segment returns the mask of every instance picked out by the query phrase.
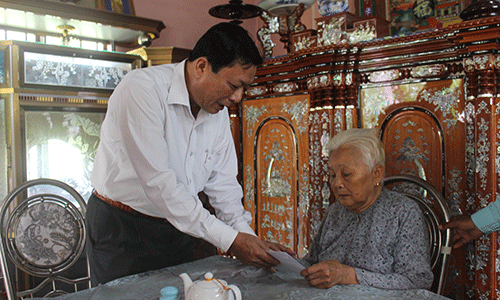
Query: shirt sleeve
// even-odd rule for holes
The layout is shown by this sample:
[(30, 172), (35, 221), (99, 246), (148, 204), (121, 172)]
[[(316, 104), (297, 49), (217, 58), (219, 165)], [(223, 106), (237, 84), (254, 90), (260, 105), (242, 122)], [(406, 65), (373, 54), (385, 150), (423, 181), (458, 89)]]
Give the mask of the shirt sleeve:
[(166, 123), (164, 111), (166, 103), (159, 98), (161, 94), (147, 76), (126, 77), (121, 83), (121, 89), (115, 91), (115, 96), (121, 102), (118, 106), (115, 101), (112, 113), (121, 114), (115, 118), (123, 139), (124, 148), (119, 151), (125, 151), (136, 174), (137, 178), (147, 197), (168, 221), (179, 230), (194, 237), (202, 238), (224, 251), (227, 251), (239, 232), (212, 215), (204, 208), (198, 198), (190, 193), (184, 184), (179, 181), (174, 171), (170, 169), (164, 154), (168, 153), (168, 146), (165, 140), (165, 131), (164, 127)]
[(497, 196), (496, 201), (490, 203), (484, 208), (478, 211), (471, 216), (473, 222), (483, 233), (488, 234), (500, 230), (500, 196)]
[(355, 268), (356, 275), (360, 284), (371, 286), (384, 289), (429, 289), (433, 281), (433, 274), (430, 266), (429, 239), (423, 215), (420, 209), (416, 205), (410, 208), (401, 220), (400, 228), (394, 245), (394, 261), (393, 268), (386, 273), (373, 272), (369, 270), (359, 268)]

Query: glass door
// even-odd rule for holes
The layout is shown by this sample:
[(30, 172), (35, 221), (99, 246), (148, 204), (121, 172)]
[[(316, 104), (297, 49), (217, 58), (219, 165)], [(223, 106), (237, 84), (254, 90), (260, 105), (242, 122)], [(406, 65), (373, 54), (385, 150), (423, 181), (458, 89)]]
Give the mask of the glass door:
[(42, 178), (48, 178), (62, 181), (75, 188), (86, 201), (92, 192), (90, 177), (98, 144), (101, 125), (105, 115), (105, 111), (87, 112), (36, 110), (24, 112), (24, 123), (23, 128), (25, 133), (24, 143), (27, 180)]

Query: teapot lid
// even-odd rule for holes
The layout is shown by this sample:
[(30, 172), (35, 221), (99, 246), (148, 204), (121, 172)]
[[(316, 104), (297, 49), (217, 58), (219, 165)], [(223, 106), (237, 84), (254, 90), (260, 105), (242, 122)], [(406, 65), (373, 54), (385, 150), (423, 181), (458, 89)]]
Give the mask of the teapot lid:
[(222, 280), (219, 280), (213, 277), (213, 275), (211, 272), (207, 272), (204, 276), (204, 280), (199, 280), (201, 281), (196, 282), (196, 288), (207, 289), (214, 289), (218, 290), (222, 288), (226, 285), (226, 282)]

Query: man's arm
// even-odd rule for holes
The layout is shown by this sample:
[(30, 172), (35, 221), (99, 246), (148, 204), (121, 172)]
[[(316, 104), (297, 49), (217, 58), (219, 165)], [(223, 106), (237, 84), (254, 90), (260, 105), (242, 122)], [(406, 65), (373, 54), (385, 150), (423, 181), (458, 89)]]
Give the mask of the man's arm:
[(475, 224), (472, 220), (471, 216), (460, 215), (453, 218), (450, 222), (440, 225), (439, 229), (441, 230), (452, 229), (453, 235), (453, 247), (458, 248), (472, 240), (476, 239), (483, 235), (483, 233)]
[(279, 261), (277, 260), (267, 252), (269, 250), (284, 251), (293, 256), (296, 256), (295, 252), (279, 244), (267, 242), (254, 235), (240, 232), (235, 239), (229, 250), (234, 255), (243, 263), (260, 267), (270, 271), (272, 271), (272, 267), (279, 265)]
[(496, 201), (489, 203), (488, 206), (478, 211), (471, 216), (472, 220), (477, 227), (482, 233), (487, 234), (500, 230), (500, 199), (499, 201), (500, 196), (498, 196)]
[(500, 202), (498, 196), (496, 201), (492, 202), (482, 209), (470, 216), (466, 216), (462, 215), (453, 217), (450, 222), (443, 224), (438, 228), (441, 230), (452, 229), (453, 233), (453, 247), (456, 248), (460, 247), (465, 244), (486, 234), (500, 230)]
[(214, 208), (218, 218), (239, 232), (230, 246), (229, 251), (244, 263), (260, 267), (272, 271), (272, 267), (277, 265), (280, 262), (266, 252), (269, 250), (283, 251), (295, 256), (295, 252), (279, 244), (267, 242), (257, 237), (250, 226), (252, 215), (244, 209), (241, 199), (243, 195), (242, 189), (236, 178), (238, 171), (236, 153), (232, 136), (229, 125), (230, 123), (228, 115), (224, 115), (224, 121), (222, 130), (217, 142), (218, 160), (210, 177), (205, 187), (204, 192), (209, 195), (210, 203)]

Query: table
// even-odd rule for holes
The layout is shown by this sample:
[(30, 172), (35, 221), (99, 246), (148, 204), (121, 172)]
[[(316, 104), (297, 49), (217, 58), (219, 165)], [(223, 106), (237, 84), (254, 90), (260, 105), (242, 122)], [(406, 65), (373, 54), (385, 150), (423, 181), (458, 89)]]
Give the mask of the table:
[(178, 287), (180, 299), (184, 299), (184, 291), (183, 282), (179, 275), (185, 272), (190, 276), (193, 281), (202, 279), (204, 274), (209, 271), (213, 273), (215, 278), (222, 279), (238, 286), (242, 293), (242, 299), (263, 300), (312, 300), (335, 299), (381, 299), (385, 300), (424, 299), (441, 300), (449, 299), (426, 290), (385, 290), (359, 285), (353, 285), (335, 286), (329, 289), (320, 289), (309, 286), (303, 277), (298, 274), (277, 272), (273, 274), (256, 267), (243, 265), (240, 261), (232, 258), (216, 255), (193, 262), (124, 277), (90, 289), (56, 298), (62, 300), (81, 300), (90, 299), (95, 300), (104, 299), (155, 300), (159, 299), (161, 289), (168, 285)]

